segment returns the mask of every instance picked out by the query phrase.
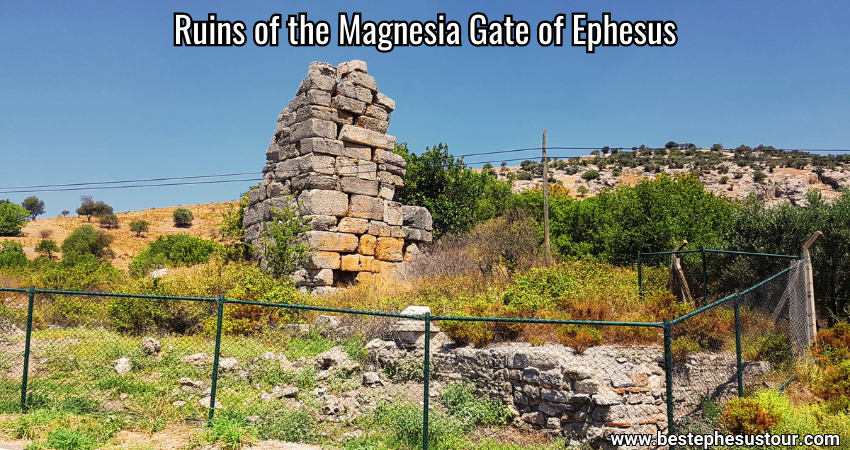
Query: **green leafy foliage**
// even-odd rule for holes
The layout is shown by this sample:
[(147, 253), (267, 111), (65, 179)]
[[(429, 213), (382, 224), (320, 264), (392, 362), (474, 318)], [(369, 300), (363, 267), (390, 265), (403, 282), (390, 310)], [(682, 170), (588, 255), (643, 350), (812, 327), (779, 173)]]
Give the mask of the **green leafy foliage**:
[(104, 214), (99, 216), (99, 222), (101, 226), (108, 229), (113, 228), (118, 228), (119, 220), (116, 214)]
[(17, 236), (21, 231), (26, 222), (26, 218), (30, 215), (29, 211), (22, 207), (7, 200), (0, 200), (0, 236)]
[(315, 250), (312, 246), (300, 240), (299, 236), (311, 229), (307, 220), (295, 214), (295, 209), (289, 206), (291, 198), (283, 198), (271, 208), (272, 221), (266, 222), (266, 229), (263, 233), (263, 243), (261, 251), (266, 261), (267, 266), (274, 277), (279, 278), (290, 275), (300, 268), (304, 266)]
[(0, 268), (7, 268), (20, 267), (26, 265), (28, 261), (21, 244), (15, 241), (7, 240), (0, 243)]
[(83, 225), (74, 230), (63, 242), (61, 247), (64, 255), (77, 254), (81, 255), (88, 254), (99, 257), (104, 255), (108, 246), (112, 241), (111, 237), (94, 229), (91, 225)]
[(601, 176), (600, 175), (598, 171), (594, 169), (584, 172), (581, 176), (581, 178), (588, 181), (597, 179)]
[(113, 214), (113, 208), (102, 201), (95, 202), (91, 196), (82, 196), (80, 199), (82, 204), (76, 209), (76, 213), (81, 216), (86, 216), (89, 222), (93, 216), (100, 216), (108, 214)]
[(405, 144), (397, 145), (395, 152), (403, 156), (407, 163), (406, 173), (404, 179), (405, 186), (397, 191), (398, 200), (404, 204), (427, 207), (433, 216), (434, 232), (435, 237), (470, 230), (475, 223), (497, 216), (504, 210), (511, 195), (510, 183), (500, 182), (490, 170), (478, 173), (468, 168), (461, 158), (456, 158), (449, 153), (447, 145), (441, 143), (428, 149), (421, 155), (410, 153)]
[(129, 268), (132, 275), (137, 276), (143, 276), (158, 266), (168, 267), (181, 266), (189, 266), (209, 261), (211, 254), (222, 250), (222, 246), (214, 241), (183, 234), (174, 234), (176, 235), (160, 236), (136, 256), (132, 258)]
[(187, 208), (176, 208), (173, 213), (173, 219), (175, 227), (190, 227), (194, 219), (193, 213)]
[(144, 220), (139, 220), (131, 222), (130, 227), (130, 232), (135, 232), (137, 237), (141, 237), (142, 233), (147, 232), (149, 228), (149, 223)]
[(31, 219), (35, 220), (37, 216), (45, 213), (45, 205), (43, 201), (34, 196), (31, 196), (24, 199), (22, 205), (29, 213)]
[(225, 246), (225, 256), (228, 260), (239, 261), (251, 259), (253, 249), (251, 245), (245, 242), (245, 231), (243, 226), (243, 222), (246, 208), (249, 206), (248, 193), (242, 194), (236, 206), (232, 205), (227, 210), (222, 216), (219, 231)]
[(39, 243), (35, 248), (36, 252), (45, 257), (52, 259), (53, 255), (61, 250), (57, 243), (52, 239), (42, 239)]

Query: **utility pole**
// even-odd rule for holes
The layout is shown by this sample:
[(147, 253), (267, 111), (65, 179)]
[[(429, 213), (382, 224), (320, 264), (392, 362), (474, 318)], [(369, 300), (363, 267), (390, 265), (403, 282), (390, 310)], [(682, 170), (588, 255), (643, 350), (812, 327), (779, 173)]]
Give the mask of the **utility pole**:
[(545, 129), (543, 133), (542, 150), (543, 174), (543, 205), (544, 211), (543, 211), (545, 235), (545, 246), (546, 264), (551, 266), (551, 254), (550, 243), (549, 222), (548, 199), (548, 160), (546, 150), (546, 144), (547, 132)]

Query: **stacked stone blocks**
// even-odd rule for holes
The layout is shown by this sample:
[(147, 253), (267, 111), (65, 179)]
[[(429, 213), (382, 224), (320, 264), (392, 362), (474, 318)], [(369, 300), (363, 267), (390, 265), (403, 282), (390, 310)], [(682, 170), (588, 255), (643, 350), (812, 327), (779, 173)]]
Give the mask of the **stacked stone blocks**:
[(432, 241), (432, 219), (426, 208), (402, 205), (394, 200), (397, 187), (402, 187), (406, 163), (402, 157), (393, 153), (396, 138), (386, 134), (390, 113), (395, 109), (395, 102), (378, 91), (374, 78), (368, 75), (366, 63), (362, 61), (349, 61), (336, 66), (315, 61), (288, 107), (280, 113), (266, 157), (263, 186), (250, 192), (249, 203), (243, 222), (248, 242), (261, 247), (266, 223), (272, 219), (272, 207), (282, 206), (285, 198), (294, 194), (290, 206), (297, 207), (300, 215), (308, 219), (312, 230), (306, 233), (307, 242), (319, 249), (306, 266), (292, 277), (299, 286), (327, 286), (372, 280), (372, 276), (416, 257), (420, 253), (416, 243)]

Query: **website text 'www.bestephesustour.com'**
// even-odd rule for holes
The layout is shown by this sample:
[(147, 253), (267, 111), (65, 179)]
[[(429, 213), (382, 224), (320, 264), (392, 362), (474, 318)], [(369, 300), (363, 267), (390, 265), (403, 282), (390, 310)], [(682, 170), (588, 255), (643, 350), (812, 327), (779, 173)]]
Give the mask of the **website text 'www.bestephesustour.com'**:
[(676, 445), (692, 447), (700, 447), (707, 449), (716, 446), (736, 446), (741, 447), (764, 446), (797, 446), (808, 447), (812, 446), (837, 447), (841, 445), (839, 435), (825, 434), (806, 435), (788, 434), (772, 434), (767, 432), (760, 434), (736, 435), (724, 434), (716, 431), (712, 434), (679, 434), (667, 435), (660, 432), (654, 435), (650, 434), (614, 434), (610, 436), (611, 441), (614, 446), (655, 446)]

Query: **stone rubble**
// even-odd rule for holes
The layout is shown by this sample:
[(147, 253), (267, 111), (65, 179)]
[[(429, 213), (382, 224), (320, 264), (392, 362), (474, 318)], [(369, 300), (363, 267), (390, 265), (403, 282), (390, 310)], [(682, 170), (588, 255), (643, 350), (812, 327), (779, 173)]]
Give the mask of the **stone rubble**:
[(311, 230), (306, 233), (307, 242), (320, 248), (307, 265), (291, 277), (298, 287), (321, 288), (371, 281), (375, 274), (391, 270), (419, 255), (418, 242), (431, 242), (433, 228), (431, 214), (424, 207), (406, 206), (395, 201), (395, 190), (403, 185), (406, 163), (402, 157), (393, 153), (396, 138), (386, 133), (395, 102), (378, 91), (374, 78), (367, 74), (366, 62), (354, 60), (335, 66), (321, 62), (311, 62), (308, 73), (288, 107), (280, 113), (268, 151), (263, 184), (251, 192), (243, 223), (247, 241), (261, 249), (266, 225), (272, 218), (272, 208), (284, 206), (285, 196), (296, 195), (289, 205), (297, 208), (301, 216), (310, 219)]

